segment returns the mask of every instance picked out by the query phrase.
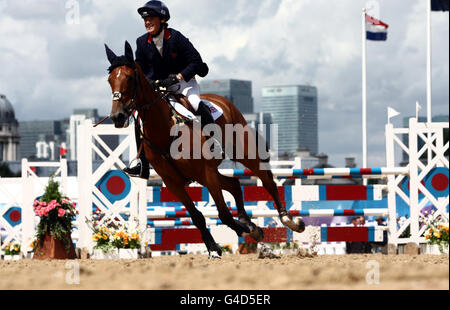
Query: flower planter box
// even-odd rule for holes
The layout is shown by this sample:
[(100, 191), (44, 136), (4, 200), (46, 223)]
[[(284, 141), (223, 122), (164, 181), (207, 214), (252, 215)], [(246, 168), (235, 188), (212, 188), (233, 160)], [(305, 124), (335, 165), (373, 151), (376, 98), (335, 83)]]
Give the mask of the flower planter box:
[(11, 260), (13, 261), (17, 261), (21, 259), (21, 256), (19, 255), (5, 255), (4, 258), (4, 260), (11, 261)]
[(119, 258), (122, 259), (138, 259), (138, 249), (119, 249), (118, 254), (119, 252)]
[(118, 259), (119, 257), (119, 253), (118, 249), (114, 249), (105, 253), (103, 250), (98, 249), (94, 249), (93, 252), (92, 259)]
[(449, 249), (448, 245), (446, 245), (442, 246), (442, 253), (438, 244), (426, 244), (425, 249), (425, 254), (438, 255), (445, 254), (449, 254)]
[(70, 243), (70, 247), (68, 251), (66, 250), (62, 241), (55, 238), (49, 234), (46, 234), (43, 239), (42, 242), (38, 242), (38, 244), (33, 255), (33, 259), (37, 260), (56, 259), (75, 259), (77, 258), (75, 250), (70, 234), (68, 234), (67, 239)]

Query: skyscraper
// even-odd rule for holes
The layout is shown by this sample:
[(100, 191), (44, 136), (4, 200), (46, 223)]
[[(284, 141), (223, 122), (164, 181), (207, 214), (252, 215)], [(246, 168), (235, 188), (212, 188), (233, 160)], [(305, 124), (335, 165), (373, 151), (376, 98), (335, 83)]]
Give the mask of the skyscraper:
[(223, 96), (232, 101), (234, 105), (238, 108), (240, 112), (244, 114), (253, 113), (252, 81), (239, 80), (229, 79), (221, 79), (219, 80), (203, 80), (199, 85), (201, 94), (215, 94)]
[(262, 89), (262, 111), (272, 114), (272, 123), (278, 125), (278, 153), (293, 153), (302, 148), (308, 148), (313, 155), (318, 153), (318, 100), (317, 87), (309, 86), (293, 85), (295, 86), (282, 86), (266, 87)]

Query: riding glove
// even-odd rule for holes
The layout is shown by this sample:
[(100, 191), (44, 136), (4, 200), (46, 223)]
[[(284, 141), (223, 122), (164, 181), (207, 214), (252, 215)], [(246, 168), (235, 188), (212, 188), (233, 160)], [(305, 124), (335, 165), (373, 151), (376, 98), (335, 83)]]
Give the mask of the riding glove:
[(164, 81), (159, 82), (159, 86), (162, 87), (168, 88), (173, 85), (177, 84), (180, 81), (175, 77), (170, 77), (163, 80)]

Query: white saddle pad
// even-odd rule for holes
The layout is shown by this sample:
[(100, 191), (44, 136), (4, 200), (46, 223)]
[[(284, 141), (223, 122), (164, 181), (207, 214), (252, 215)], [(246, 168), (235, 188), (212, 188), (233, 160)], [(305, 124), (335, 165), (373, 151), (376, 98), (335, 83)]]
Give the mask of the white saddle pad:
[[(178, 113), (190, 119), (196, 119), (196, 116), (188, 110), (180, 103), (171, 98), (170, 101), (171, 104)], [(201, 100), (210, 108), (213, 119), (216, 120), (223, 114), (223, 110), (218, 106), (215, 104), (211, 102), (206, 100)]]

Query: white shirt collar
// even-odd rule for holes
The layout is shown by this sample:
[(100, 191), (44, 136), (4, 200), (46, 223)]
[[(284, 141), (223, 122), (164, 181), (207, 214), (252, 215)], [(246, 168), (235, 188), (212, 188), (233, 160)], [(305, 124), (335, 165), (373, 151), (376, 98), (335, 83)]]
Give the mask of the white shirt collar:
[(153, 41), (157, 49), (161, 56), (162, 56), (163, 47), (164, 37), (164, 28), (159, 35), (155, 37), (153, 37)]

